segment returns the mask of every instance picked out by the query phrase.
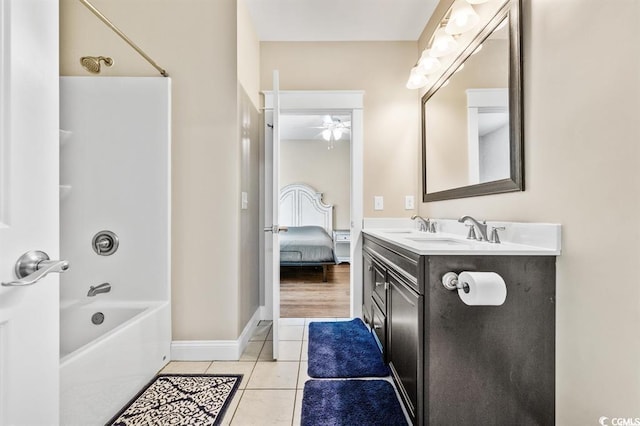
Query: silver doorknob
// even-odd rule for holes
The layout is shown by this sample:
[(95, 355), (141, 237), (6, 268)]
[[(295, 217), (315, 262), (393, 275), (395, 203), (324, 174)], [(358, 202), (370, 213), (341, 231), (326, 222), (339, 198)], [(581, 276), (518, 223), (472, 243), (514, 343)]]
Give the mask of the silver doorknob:
[(286, 232), (288, 231), (288, 227), (286, 226), (272, 225), (274, 226), (266, 227), (264, 228), (264, 232), (272, 232), (277, 233), (282, 232)]
[(19, 279), (14, 281), (1, 283), (2, 286), (25, 286), (34, 284), (51, 272), (61, 273), (65, 271), (69, 268), (69, 262), (65, 260), (52, 261), (45, 252), (33, 250), (26, 253), (21, 256), (16, 263), (15, 270), (15, 274)]

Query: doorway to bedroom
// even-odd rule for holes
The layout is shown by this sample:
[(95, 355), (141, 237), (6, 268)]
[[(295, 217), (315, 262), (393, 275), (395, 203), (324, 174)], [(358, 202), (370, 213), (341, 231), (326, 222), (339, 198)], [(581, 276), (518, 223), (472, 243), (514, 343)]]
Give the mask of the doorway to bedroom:
[(324, 111), (320, 113), (285, 113), (281, 114), (280, 149), (280, 225), (288, 226), (290, 231), (280, 234), (280, 317), (285, 318), (345, 318), (350, 316), (350, 285), (351, 157), (351, 114), (339, 111)]

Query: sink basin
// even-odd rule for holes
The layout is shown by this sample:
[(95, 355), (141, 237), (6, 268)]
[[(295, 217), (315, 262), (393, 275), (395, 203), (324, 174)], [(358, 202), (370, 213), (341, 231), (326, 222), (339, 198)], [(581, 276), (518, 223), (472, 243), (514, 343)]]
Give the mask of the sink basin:
[(455, 239), (434, 237), (430, 238), (420, 237), (413, 238), (406, 238), (413, 242), (421, 244), (419, 245), (440, 246), (453, 246), (458, 245), (469, 246), (470, 244), (469, 242), (457, 240)]
[(415, 231), (407, 230), (386, 230), (385, 233), (392, 234), (411, 234)]

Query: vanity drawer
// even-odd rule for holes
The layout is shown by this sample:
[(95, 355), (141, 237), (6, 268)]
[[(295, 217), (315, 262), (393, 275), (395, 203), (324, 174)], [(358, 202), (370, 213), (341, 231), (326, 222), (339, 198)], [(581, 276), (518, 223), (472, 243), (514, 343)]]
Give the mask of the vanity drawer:
[(400, 247), (385, 243), (385, 246), (381, 245), (382, 241), (378, 240), (374, 237), (365, 234), (363, 246), (365, 252), (369, 254), (377, 261), (384, 266), (385, 269), (393, 269), (403, 277), (412, 289), (420, 294), (424, 294), (424, 284), (423, 279), (424, 262), (423, 257)]

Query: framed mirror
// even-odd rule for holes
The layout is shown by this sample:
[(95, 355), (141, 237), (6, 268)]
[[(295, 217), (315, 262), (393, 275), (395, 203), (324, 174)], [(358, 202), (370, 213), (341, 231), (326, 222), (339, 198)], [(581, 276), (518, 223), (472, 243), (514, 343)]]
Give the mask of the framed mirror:
[(422, 98), (422, 176), (423, 202), (444, 200), (524, 190), (521, 37), (520, 0), (512, 0), (506, 3), (470, 43)]

